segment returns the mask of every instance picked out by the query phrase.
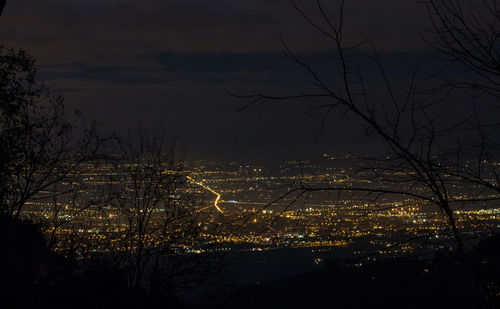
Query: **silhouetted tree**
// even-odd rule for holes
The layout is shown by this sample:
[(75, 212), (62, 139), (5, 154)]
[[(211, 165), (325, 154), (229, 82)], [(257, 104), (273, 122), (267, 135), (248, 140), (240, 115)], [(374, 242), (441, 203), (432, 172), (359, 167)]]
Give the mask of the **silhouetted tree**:
[(218, 262), (207, 255), (198, 255), (186, 252), (185, 248), (196, 247), (201, 230), (202, 215), (196, 206), (197, 200), (188, 194), (187, 172), (176, 148), (176, 142), (167, 143), (161, 130), (149, 135), (141, 132), (126, 139), (120, 139), (111, 160), (106, 163), (109, 169), (103, 180), (106, 184), (104, 190), (106, 201), (101, 213), (108, 219), (102, 233), (107, 238), (99, 243), (101, 250), (110, 254), (115, 265), (125, 271), (129, 288), (136, 291), (143, 291), (153, 296), (174, 296), (180, 290), (201, 284), (211, 273), (212, 266)]
[[(67, 115), (62, 97), (52, 94), (46, 86), (38, 81), (35, 60), (24, 51), (0, 46), (0, 151), (0, 215), (10, 222), (37, 223), (37, 233), (26, 234), (35, 242), (39, 241), (43, 252), (63, 251), (67, 261), (75, 262), (82, 276), (75, 278), (71, 273), (61, 280), (75, 280), (77, 286), (89, 279), (94, 268), (104, 268), (108, 274), (127, 288), (117, 293), (138, 293), (130, 299), (149, 302), (158, 296), (158, 302), (171, 299), (177, 290), (200, 283), (213, 270), (211, 257), (185, 253), (184, 249), (195, 244), (200, 231), (200, 216), (193, 199), (186, 194), (187, 179), (183, 161), (177, 157), (176, 143), (165, 143), (162, 134), (147, 135), (140, 131), (136, 139), (102, 138), (97, 134), (96, 123), (89, 123), (79, 114)], [(15, 229), (7, 233), (9, 228), (19, 226), (14, 224), (2, 224), (1, 242), (7, 240), (5, 258), (11, 261), (21, 250), (37, 249), (27, 241), (20, 241), (19, 250), (10, 248), (15, 242), (9, 238), (17, 233)], [(42, 264), (32, 267), (27, 264), (26, 272), (35, 279), (46, 265)], [(47, 287), (40, 285), (40, 292)], [(21, 254), (18, 260), (24, 263)]]
[(441, 60), (445, 62), (448, 73), (450, 68), (456, 68), (449, 74), (440, 74), (439, 76), (443, 82), (442, 87), (461, 88), (473, 91), (477, 94), (488, 94), (500, 99), (500, 51), (499, 47), (500, 41), (500, 12), (498, 0), (481, 0), (477, 1), (465, 0), (460, 1), (452, 0), (422, 0), (421, 2), (426, 6), (432, 26), (429, 30), (429, 35), (425, 36), (426, 40), (433, 48), (441, 53)]
[[(426, 92), (428, 80), (420, 81), (415, 71), (403, 86), (390, 79), (382, 60), (373, 45), (368, 55), (380, 76), (381, 84), (369, 84), (359, 61), (359, 55), (366, 53), (366, 41), (348, 45), (345, 41), (344, 0), (333, 3), (315, 0), (317, 15), (308, 12), (294, 1), (291, 2), (303, 18), (333, 46), (331, 69), (337, 73), (332, 76), (316, 70), (297, 55), (283, 42), (286, 56), (309, 74), (313, 86), (306, 91), (290, 95), (272, 95), (259, 92), (241, 97), (251, 101), (247, 106), (270, 101), (275, 102), (286, 100), (303, 100), (312, 105), (309, 110), (310, 115), (319, 116), (323, 124), (334, 111), (353, 115), (363, 123), (367, 135), (380, 142), (384, 147), (380, 155), (369, 158), (361, 172), (372, 185), (346, 185), (325, 181), (323, 185), (318, 185), (303, 179), (296, 182), (293, 189), (279, 199), (292, 196), (294, 201), (316, 191), (355, 193), (366, 193), (374, 202), (382, 196), (395, 195), (437, 207), (445, 216), (454, 238), (459, 252), (466, 253), (463, 236), (458, 227), (454, 212), (456, 205), (466, 203), (485, 202), (496, 198), (499, 183), (486, 180), (497, 175), (498, 166), (494, 165), (491, 157), (485, 157), (483, 152), (487, 143), (481, 130), (486, 128), (481, 123), (478, 116), (451, 121), (446, 119), (446, 111), (451, 107), (445, 96), (438, 96), (435, 91)], [(444, 51), (461, 60), (466, 65), (481, 67), (488, 59), (476, 62), (475, 53), (468, 48), (454, 50), (455, 43), (447, 41), (447, 35), (454, 35), (445, 29), (438, 33)], [(471, 129), (479, 130), (481, 140), (467, 144), (455, 139), (454, 132)], [(493, 61), (485, 70), (490, 70), (487, 81), (497, 83), (496, 65)], [(498, 47), (494, 44), (488, 47), (493, 59)], [(489, 135), (499, 126), (491, 124), (488, 128)], [(493, 26), (485, 29), (485, 35), (491, 33)], [(457, 41), (470, 40), (475, 38), (464, 38)], [(468, 156), (462, 150), (467, 146)], [(429, 1), (431, 8), (433, 3), (442, 1)], [(485, 74), (478, 68), (476, 73)], [(462, 30), (458, 25), (456, 31)], [(464, 171), (468, 172), (467, 178)]]
[(0, 16), (1, 16), (4, 9), (6, 5), (6, 0), (0, 0)]
[[(421, 2), (426, 6), (432, 26), (424, 38), (440, 55), (439, 62), (443, 67), (434, 77), (439, 80), (436, 87), (432, 88), (433, 93), (458, 89), (468, 91), (476, 98), (470, 100), (481, 107), (488, 105), (498, 108), (498, 98), (500, 98), (500, 27), (500, 12), (498, 0), (464, 1), (442, 0), (426, 0)], [(473, 157), (476, 163), (472, 165), (460, 164), (452, 174), (464, 180), (493, 191), (500, 192), (500, 180), (495, 160), (498, 156), (498, 152), (500, 144), (498, 140), (498, 120), (484, 121), (474, 110), (472, 126), (477, 133), (477, 138), (471, 142), (458, 146), (456, 152), (457, 158), (466, 157)]]
[(96, 133), (95, 123), (86, 124), (82, 120), (82, 127), (77, 129), (76, 122), (83, 119), (77, 114), (72, 119), (65, 111), (62, 97), (51, 94), (48, 88), (37, 80), (37, 70), (34, 59), (23, 50), (16, 50), (0, 46), (0, 142), (2, 146), (0, 157), (0, 173), (1, 179), (0, 196), (2, 200), (2, 211), (13, 217), (20, 218), (29, 200), (46, 198), (46, 192), (53, 188), (63, 180), (70, 181), (81, 164), (96, 158), (104, 142)]
[[(192, 200), (186, 197), (186, 175), (182, 160), (178, 160), (175, 142), (166, 146), (161, 133), (147, 137), (141, 132), (136, 139), (102, 138), (98, 135), (95, 122), (88, 123), (80, 114), (70, 115), (66, 113), (62, 97), (52, 94), (46, 86), (37, 79), (38, 70), (34, 58), (24, 51), (0, 46), (0, 206), (2, 266), (10, 270), (1, 282), (3, 291), (30, 286), (46, 271), (47, 264), (38, 261), (39, 252), (55, 257), (50, 251), (65, 251), (66, 257), (62, 261), (79, 265), (62, 278), (60, 289), (88, 284), (94, 279), (103, 281), (101, 287), (108, 283), (116, 283), (121, 298), (144, 304), (163, 303), (177, 289), (185, 287), (209, 274), (210, 267), (205, 260), (192, 254), (184, 254), (184, 248), (195, 243), (200, 230), (199, 215)], [(52, 290), (42, 283), (34, 295)], [(96, 177), (84, 177), (104, 168), (104, 172)], [(106, 149), (111, 139), (115, 148)], [(105, 273), (113, 277), (108, 280), (102, 279)], [(48, 280), (46, 284), (56, 286), (54, 282)], [(129, 291), (136, 296), (125, 297)], [(13, 301), (20, 295), (13, 293)]]

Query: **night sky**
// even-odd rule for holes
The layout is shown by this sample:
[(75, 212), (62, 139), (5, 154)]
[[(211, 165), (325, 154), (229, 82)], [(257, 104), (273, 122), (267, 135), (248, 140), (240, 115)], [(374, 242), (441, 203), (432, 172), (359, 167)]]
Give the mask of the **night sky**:
[[(104, 123), (107, 130), (123, 132), (128, 128), (165, 126), (172, 135), (176, 134), (187, 151), (197, 156), (224, 157), (262, 151), (266, 152), (305, 153), (320, 151), (346, 152), (352, 150), (369, 149), (358, 123), (344, 115), (332, 115), (320, 137), (316, 139), (319, 128), (319, 120), (303, 115), (307, 108), (304, 103), (290, 102), (274, 105), (259, 105), (243, 112), (235, 112), (247, 102), (229, 96), (227, 92), (243, 94), (258, 90), (279, 94), (288, 94), (309, 84), (310, 80), (303, 71), (283, 56), (282, 36), (292, 49), (310, 62), (320, 71), (326, 71), (331, 49), (330, 43), (312, 29), (300, 16), (288, 0), (228, 0), (222, 1), (162, 0), (50, 0), (44, 1), (16, 0), (9, 1), (0, 22), (0, 35), (4, 44), (26, 49), (39, 61), (41, 79), (56, 92), (63, 95), (69, 108), (75, 108)], [(424, 63), (432, 58), (432, 49), (419, 38), (429, 24), (425, 8), (413, 0), (390, 0), (368, 1), (346, 1), (346, 40), (354, 42), (365, 37), (373, 39), (379, 52), (386, 56), (387, 66), (400, 75), (412, 70), (416, 61)], [(298, 1), (307, 7), (312, 1)]]

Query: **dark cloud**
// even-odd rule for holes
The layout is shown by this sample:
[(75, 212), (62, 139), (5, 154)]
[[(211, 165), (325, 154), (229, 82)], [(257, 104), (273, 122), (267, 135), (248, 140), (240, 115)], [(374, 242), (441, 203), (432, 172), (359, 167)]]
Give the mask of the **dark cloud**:
[[(46, 58), (58, 56), (69, 57), (68, 52), (97, 61), (100, 55), (108, 62), (113, 57), (152, 49), (179, 52), (231, 52), (280, 51), (282, 47), (278, 37), (283, 34), (299, 51), (311, 51), (331, 47), (295, 11), (288, 0), (258, 1), (254, 0), (220, 1), (171, 0), (167, 1), (151, 0), (66, 1), (62, 0), (36, 1), (19, 0), (12, 1), (2, 21), (2, 29), (4, 40), (27, 44)], [(379, 38), (380, 48), (404, 49), (423, 48), (416, 31), (423, 31), (426, 18), (421, 6), (415, 1), (382, 0), (376, 2), (357, 1), (347, 1), (346, 14), (346, 30), (355, 41), (363, 36)], [(298, 1), (305, 4), (304, 8), (313, 15), (316, 10), (308, 5), (313, 1)]]

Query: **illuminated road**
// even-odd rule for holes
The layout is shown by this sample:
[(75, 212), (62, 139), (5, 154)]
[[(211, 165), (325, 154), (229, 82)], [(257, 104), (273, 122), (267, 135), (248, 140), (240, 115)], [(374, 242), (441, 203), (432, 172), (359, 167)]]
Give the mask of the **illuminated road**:
[(218, 211), (223, 214), (224, 213), (220, 207), (219, 208), (218, 203), (221, 197), (221, 195), (209, 187), (200, 182), (198, 182), (193, 179), (189, 176), (186, 176), (188, 180), (195, 184), (196, 184), (209, 191), (216, 195), (216, 198), (213, 205), (217, 210)]

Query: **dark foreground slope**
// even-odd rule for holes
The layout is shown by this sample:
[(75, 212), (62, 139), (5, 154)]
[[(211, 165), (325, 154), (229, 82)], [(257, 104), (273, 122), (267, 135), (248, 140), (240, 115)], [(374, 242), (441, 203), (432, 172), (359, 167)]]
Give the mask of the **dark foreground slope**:
[(333, 263), (327, 264), (324, 269), (284, 280), (250, 285), (235, 291), (225, 306), (227, 308), (497, 308), (500, 300), (500, 237), (494, 237), (483, 242), (465, 258), (443, 253), (428, 261), (411, 259), (388, 259), (360, 266), (343, 266)]
[[(213, 297), (174, 297), (166, 291), (156, 293), (151, 291), (129, 289), (125, 273), (120, 269), (101, 262), (89, 263), (84, 267), (73, 259), (60, 256), (47, 250), (43, 236), (37, 227), (31, 223), (0, 216), (0, 308), (197, 308), (399, 308), (499, 308), (500, 292), (500, 236), (494, 236), (482, 242), (465, 257), (444, 253), (437, 254), (432, 260), (406, 259), (389, 259), (356, 266), (330, 262), (321, 268), (285, 279), (276, 279), (230, 288), (231, 284), (216, 286), (209, 290)], [(200, 291), (186, 295), (199, 295)], [(226, 276), (221, 272), (221, 278)]]

